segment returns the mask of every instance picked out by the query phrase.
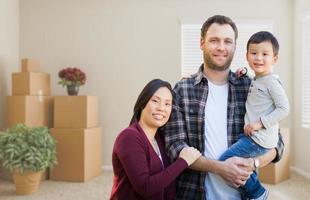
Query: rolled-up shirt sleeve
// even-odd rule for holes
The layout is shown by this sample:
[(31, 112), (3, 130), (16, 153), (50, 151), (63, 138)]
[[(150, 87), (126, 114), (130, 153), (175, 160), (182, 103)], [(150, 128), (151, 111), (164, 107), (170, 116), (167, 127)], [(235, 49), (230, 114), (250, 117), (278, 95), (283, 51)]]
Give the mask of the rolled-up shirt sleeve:
[(284, 144), (282, 136), (280, 132), (280, 129), (278, 135), (279, 135), (279, 139), (277, 145), (275, 149), (276, 149), (276, 156), (272, 162), (275, 163), (281, 160), (281, 159), (283, 155), (284, 148)]
[(168, 122), (162, 129), (164, 136), (166, 148), (166, 151), (171, 160), (173, 161), (178, 157), (179, 153), (183, 148), (188, 146), (187, 141), (186, 143), (187, 138), (184, 115), (184, 110), (181, 105), (181, 98), (179, 92), (178, 86), (176, 85), (173, 92), (173, 103), (172, 110), (170, 118)]

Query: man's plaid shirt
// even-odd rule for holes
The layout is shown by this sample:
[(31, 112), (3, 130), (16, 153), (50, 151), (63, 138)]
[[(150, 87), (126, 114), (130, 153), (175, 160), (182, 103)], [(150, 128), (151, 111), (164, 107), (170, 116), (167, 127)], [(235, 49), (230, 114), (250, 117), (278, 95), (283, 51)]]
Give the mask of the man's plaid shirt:
[[(173, 92), (173, 106), (170, 119), (163, 129), (166, 145), (166, 150), (170, 158), (174, 161), (178, 156), (180, 151), (186, 146), (191, 146), (197, 148), (203, 155), (205, 146), (204, 141), (204, 130), (205, 124), (204, 116), (205, 108), (208, 92), (208, 82), (203, 73), (203, 64), (197, 73), (186, 79), (184, 79), (177, 83)], [(247, 76), (237, 78), (234, 73), (229, 72), (228, 82), (229, 88), (227, 111), (227, 131), (228, 145), (230, 145), (237, 141), (239, 134), (243, 132), (245, 110), (245, 105), (247, 94), (251, 81)], [(178, 177), (177, 184), (177, 195), (176, 199), (189, 200), (197, 199), (201, 200), (205, 200), (206, 195), (205, 190), (205, 179), (206, 173), (198, 171), (192, 170), (188, 168)], [(274, 162), (278, 161), (282, 155), (283, 149), (283, 142), (280, 134), (280, 138), (277, 149), (277, 157)]]

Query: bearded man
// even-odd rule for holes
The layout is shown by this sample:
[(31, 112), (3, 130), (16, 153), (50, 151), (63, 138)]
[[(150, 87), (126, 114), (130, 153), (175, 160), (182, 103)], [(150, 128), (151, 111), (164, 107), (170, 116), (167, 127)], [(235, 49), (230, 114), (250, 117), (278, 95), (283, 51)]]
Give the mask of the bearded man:
[(203, 154), (191, 167), (183, 172), (179, 177), (177, 183), (177, 195), (176, 199), (182, 199), (191, 200), (195, 199), (204, 200), (238, 200), (242, 199), (242, 193), (237, 189), (240, 185), (244, 185), (250, 175), (256, 168), (264, 166), (271, 162), (277, 162), (281, 158), (284, 146), (280, 132), (278, 146), (262, 156), (253, 159), (249, 158), (232, 157), (224, 161), (217, 160), (226, 149), (238, 140), (238, 135), (243, 132), (246, 99), (251, 80), (246, 76), (238, 78), (235, 73), (230, 71), (230, 65), (235, 52), (238, 33), (235, 23), (228, 17), (219, 15), (215, 15), (207, 20), (202, 26), (201, 31), (200, 47), (203, 53), (204, 62), (200, 67), (197, 73), (188, 78), (182, 80), (177, 83), (174, 88), (173, 99), (173, 107), (170, 119), (163, 129), (165, 136), (166, 150), (170, 158), (174, 161), (178, 156), (179, 152), (186, 146), (193, 146)]

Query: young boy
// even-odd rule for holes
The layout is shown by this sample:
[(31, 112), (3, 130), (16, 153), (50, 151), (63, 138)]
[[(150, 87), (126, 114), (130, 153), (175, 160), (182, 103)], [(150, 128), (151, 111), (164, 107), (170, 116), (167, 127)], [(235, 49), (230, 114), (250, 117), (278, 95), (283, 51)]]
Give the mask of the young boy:
[[(277, 145), (278, 137), (279, 121), (288, 115), (289, 109), (289, 103), (284, 90), (278, 77), (272, 74), (272, 67), (276, 62), (278, 58), (279, 45), (277, 40), (271, 33), (264, 31), (260, 31), (251, 36), (247, 44), (247, 60), (251, 69), (256, 73), (249, 89), (246, 104), (246, 112), (244, 120), (245, 124), (244, 129), (244, 134), (242, 133), (239, 140), (223, 153), (223, 155), (218, 159), (223, 161), (230, 157), (236, 156), (243, 157), (250, 157), (254, 158), (265, 153), (266, 152)], [(268, 195), (268, 191), (260, 184), (255, 171), (254, 172), (247, 181), (245, 185), (240, 187), (240, 191), (246, 198), (255, 199), (267, 199)], [(258, 159), (254, 159), (254, 166), (259, 167)]]

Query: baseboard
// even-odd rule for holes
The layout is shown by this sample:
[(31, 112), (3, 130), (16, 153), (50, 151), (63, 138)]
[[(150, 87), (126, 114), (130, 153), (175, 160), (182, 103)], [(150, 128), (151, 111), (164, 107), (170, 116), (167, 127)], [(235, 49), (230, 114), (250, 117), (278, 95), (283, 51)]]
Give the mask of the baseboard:
[(103, 171), (113, 171), (112, 165), (103, 165), (102, 168)]
[(306, 171), (296, 167), (292, 166), (291, 165), (290, 170), (308, 179), (310, 179), (310, 173)]

